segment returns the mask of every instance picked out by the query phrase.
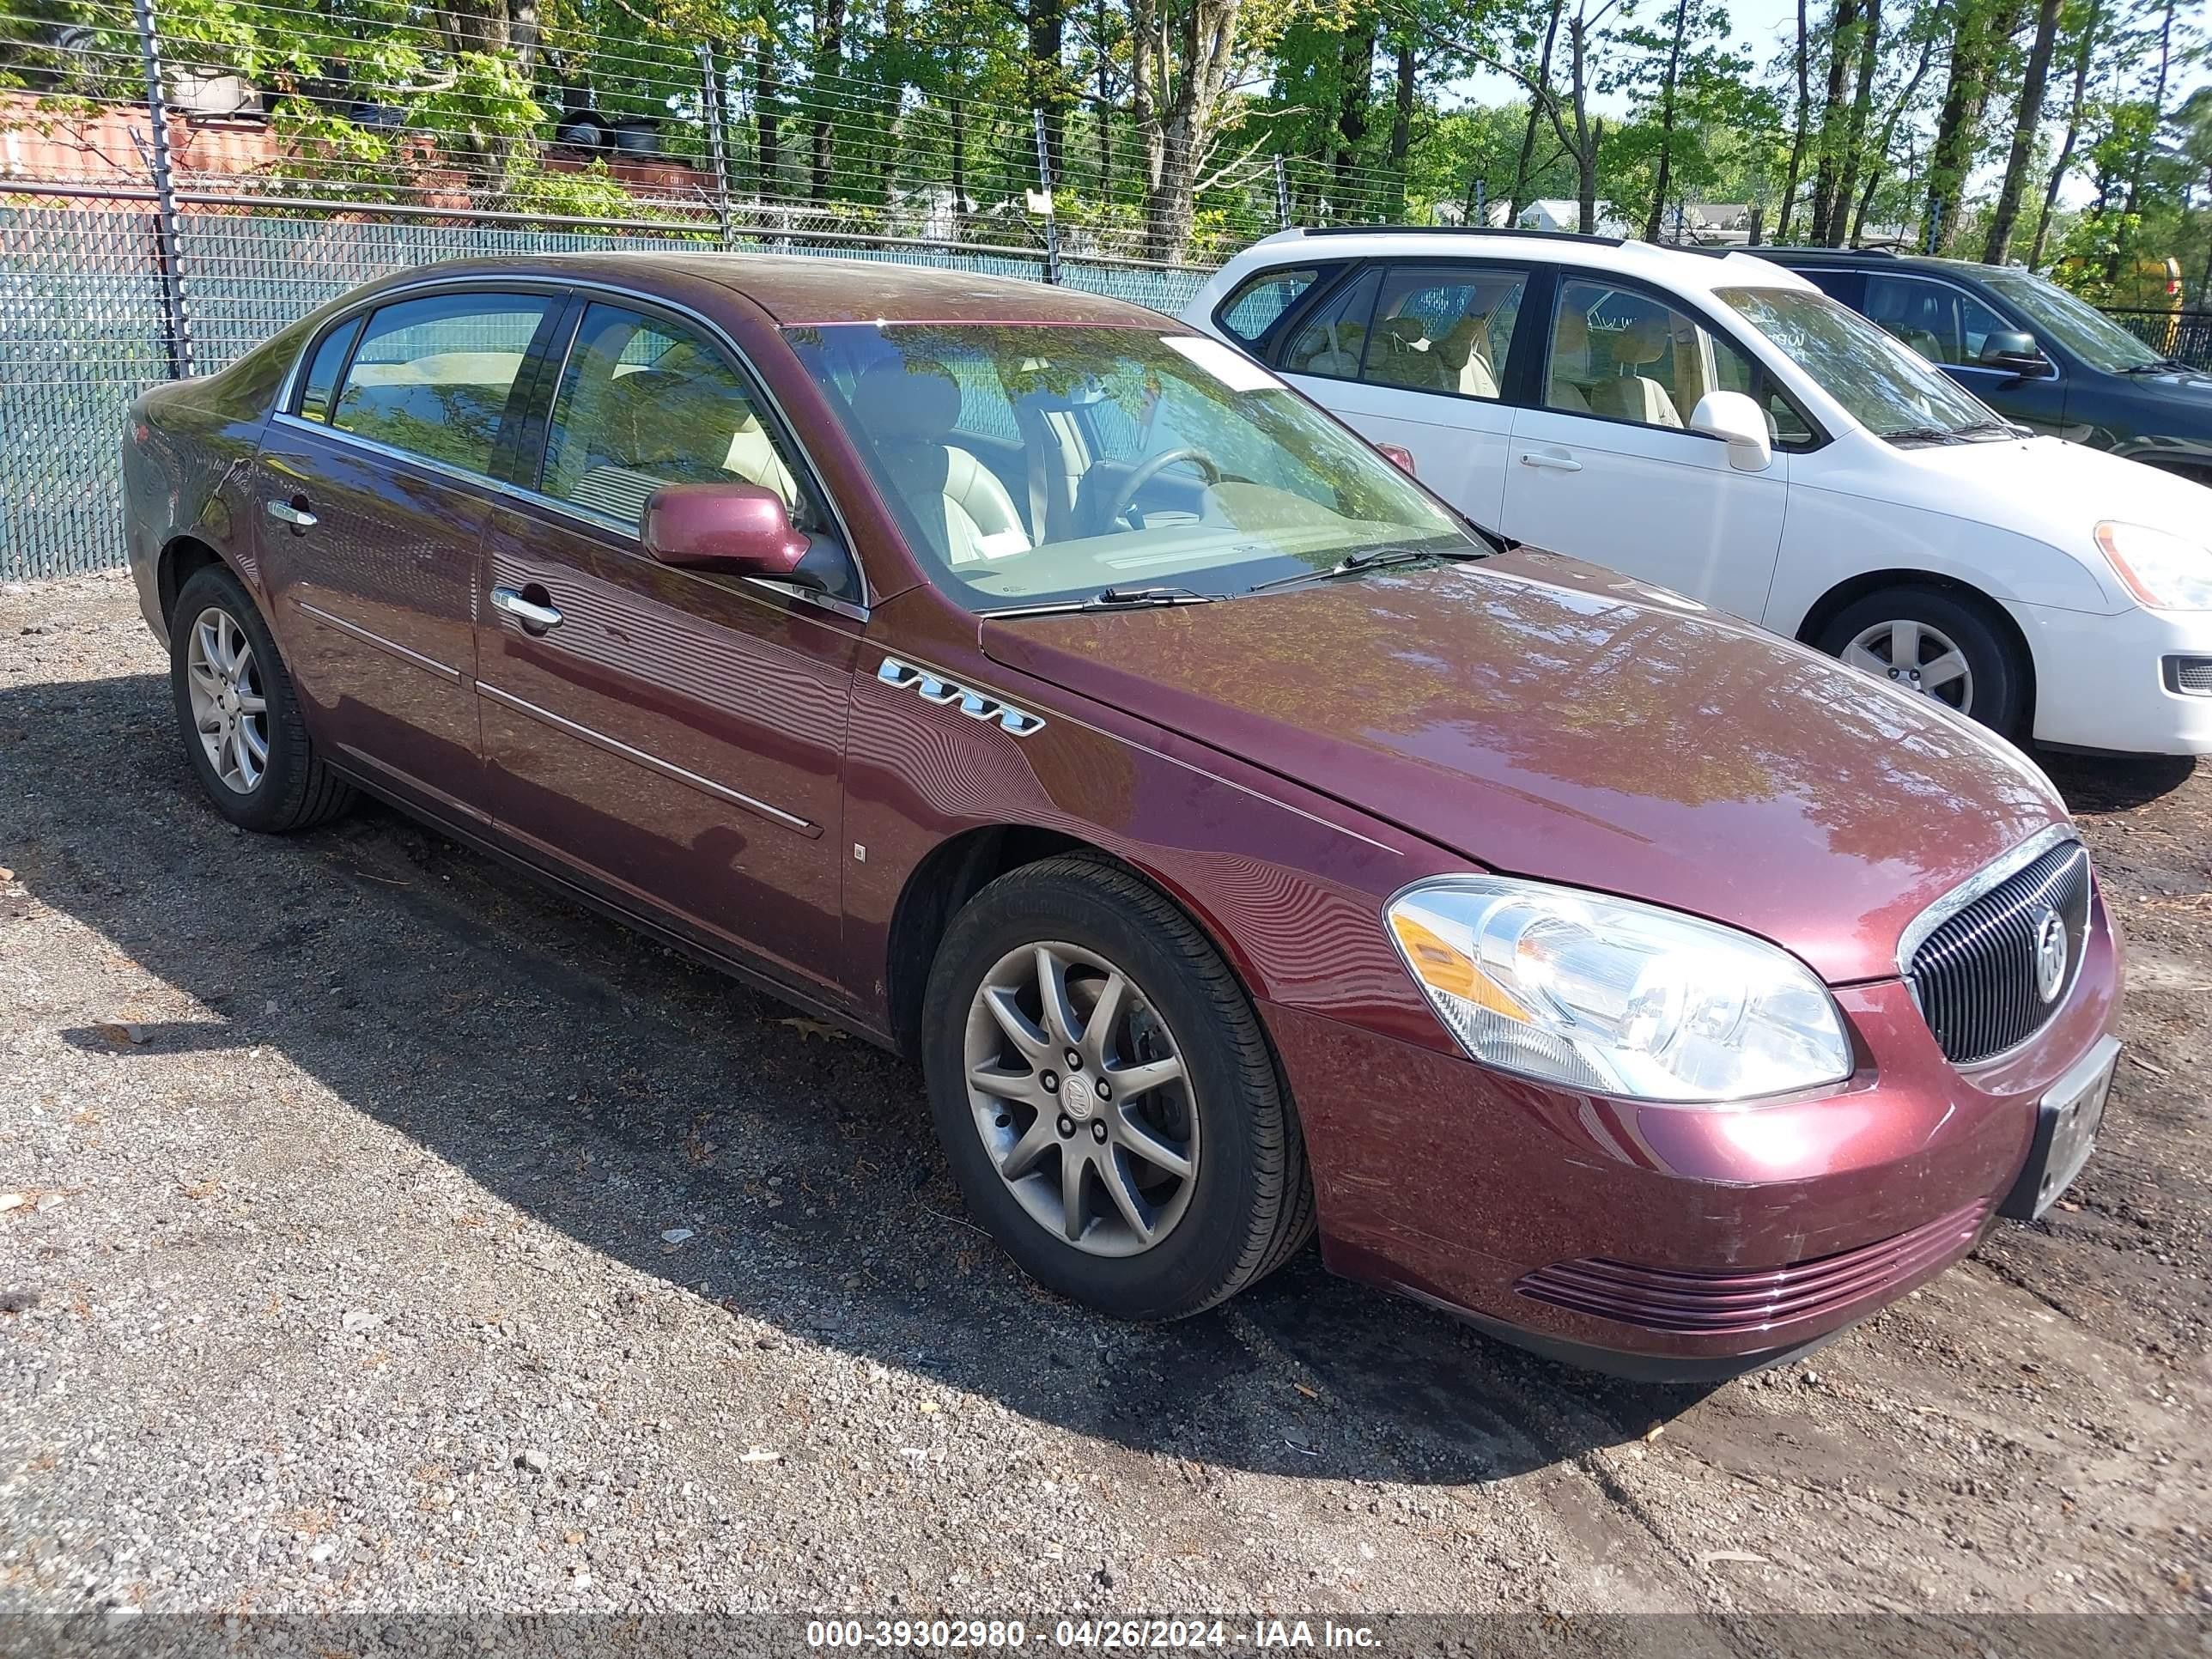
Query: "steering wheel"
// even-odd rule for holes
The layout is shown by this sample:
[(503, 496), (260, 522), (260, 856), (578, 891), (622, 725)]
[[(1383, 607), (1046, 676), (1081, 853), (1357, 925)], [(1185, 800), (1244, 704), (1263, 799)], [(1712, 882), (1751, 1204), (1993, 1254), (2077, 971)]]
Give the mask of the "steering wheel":
[(1142, 489), (1167, 468), (1182, 464), (1193, 465), (1203, 476), (1207, 487), (1219, 483), (1223, 477), (1222, 468), (1205, 450), (1194, 447), (1183, 447), (1164, 452), (1140, 464), (1115, 493), (1103, 515), (1103, 521), (1108, 525), (1122, 520)]

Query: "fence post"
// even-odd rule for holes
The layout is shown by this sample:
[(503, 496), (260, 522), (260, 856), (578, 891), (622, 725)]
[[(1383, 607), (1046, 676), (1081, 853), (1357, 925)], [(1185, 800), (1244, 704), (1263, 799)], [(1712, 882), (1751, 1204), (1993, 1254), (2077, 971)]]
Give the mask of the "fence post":
[(696, 49), (702, 70), (702, 114), (709, 135), (711, 162), (714, 175), (720, 243), (726, 250), (731, 244), (732, 211), (723, 115), (723, 102), (711, 45), (702, 41)]
[(1054, 181), (1051, 174), (1045, 115), (1041, 108), (1033, 109), (1038, 176), (1042, 211), (1045, 248), (1044, 282), (1056, 285), (1061, 279), (1053, 194)]
[(190, 377), (194, 372), (193, 354), (181, 274), (181, 222), (178, 213), (171, 167), (171, 150), (159, 36), (151, 0), (134, 0), (134, 15), (141, 45), (151, 139), (151, 165), (156, 197), (156, 262), (161, 286), (167, 350), (173, 378)]
[(1286, 230), (1292, 228), (1292, 217), (1285, 161), (1284, 155), (1278, 151), (1272, 159), (1279, 228)]

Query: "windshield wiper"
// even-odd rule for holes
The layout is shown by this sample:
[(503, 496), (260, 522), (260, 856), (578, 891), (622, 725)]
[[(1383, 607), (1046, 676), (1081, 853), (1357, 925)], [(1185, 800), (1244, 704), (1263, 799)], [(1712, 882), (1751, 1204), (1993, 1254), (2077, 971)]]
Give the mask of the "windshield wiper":
[(1351, 554), (1330, 567), (1298, 572), (1264, 581), (1247, 589), (1246, 592), (1256, 592), (1309, 581), (1325, 580), (1378, 569), (1434, 560), (1461, 561), (1481, 559), (1490, 555), (1471, 548), (1419, 548), (1398, 546), (1364, 550)]
[(1109, 586), (1087, 599), (1047, 602), (1030, 605), (1004, 607), (981, 611), (981, 616), (1002, 618), (1085, 611), (1121, 610), (1218, 602), (1228, 595), (1201, 592), (1186, 586), (1160, 585), (1132, 586)]
[(1993, 433), (2009, 437), (2024, 437), (2034, 435), (2033, 428), (2000, 418), (1976, 422), (1950, 429), (1957, 434)]
[(2140, 374), (2179, 373), (2199, 373), (2195, 366), (2178, 358), (2165, 357), (2148, 362), (2128, 365), (2118, 372), (2127, 374)]
[(1954, 429), (1928, 425), (1880, 431), (1876, 435), (1887, 441), (1948, 444), (1963, 441)]

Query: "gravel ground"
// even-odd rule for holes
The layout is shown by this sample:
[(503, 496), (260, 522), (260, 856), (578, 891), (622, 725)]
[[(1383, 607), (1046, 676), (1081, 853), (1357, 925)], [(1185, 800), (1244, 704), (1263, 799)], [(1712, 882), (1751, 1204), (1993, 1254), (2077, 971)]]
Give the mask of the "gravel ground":
[(378, 808), (287, 842), (239, 836), (198, 798), (172, 731), (163, 661), (118, 578), (0, 589), (0, 1607), (34, 1611), (653, 1608), (1059, 1614), (1149, 1610), (2197, 1611), (2212, 1605), (2206, 1110), (2212, 958), (2212, 768), (2069, 763), (2062, 773), (2134, 947), (2124, 1062), (2100, 1155), (2049, 1225), (2003, 1224), (1970, 1261), (1806, 1363), (1713, 1389), (1630, 1386), (1552, 1366), (1301, 1262), (1220, 1312), (1165, 1329), (1110, 1324), (1036, 1291), (969, 1224), (933, 1147), (916, 1073), (624, 933)]

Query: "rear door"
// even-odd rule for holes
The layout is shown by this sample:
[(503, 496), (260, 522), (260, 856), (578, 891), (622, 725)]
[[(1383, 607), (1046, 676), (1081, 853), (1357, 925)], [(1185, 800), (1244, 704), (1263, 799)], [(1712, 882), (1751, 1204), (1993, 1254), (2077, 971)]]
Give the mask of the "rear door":
[(1283, 330), (1274, 366), (1295, 385), (1372, 441), (1399, 445), (1413, 454), (1421, 481), (1481, 525), (1499, 523), (1513, 412), (1509, 399), (1539, 337), (1520, 326), (1531, 275), (1524, 267), (1493, 262), (1413, 263), (1369, 267)]
[(477, 560), (492, 464), (526, 356), (558, 307), (549, 293), (471, 290), (401, 298), (336, 325), (316, 342), (288, 402), (267, 425), (255, 468), (262, 562), (285, 656), (319, 738), (343, 760), (397, 793), (448, 815), (483, 818), (476, 683)]
[(708, 945), (740, 947), (808, 989), (830, 990), (841, 930), (840, 834), (845, 727), (857, 641), (865, 618), (858, 574), (847, 560), (842, 594), (822, 599), (765, 582), (664, 567), (646, 557), (638, 537), (647, 497), (662, 483), (726, 482), (762, 484), (783, 493), (798, 526), (818, 539), (837, 539), (834, 519), (765, 396), (720, 342), (696, 323), (610, 295), (578, 305), (572, 343), (549, 354), (532, 407), (544, 451), (530, 444), (488, 522), (479, 635), (484, 744), (495, 819), (541, 861), (671, 920)]
[[(1753, 621), (1761, 618), (1778, 552), (1787, 499), (1788, 444), (1809, 441), (1812, 430), (1772, 389), (1754, 362), (1695, 315), (1653, 291), (1591, 272), (1561, 276), (1539, 399), (1516, 414), (1501, 528), (1508, 537), (1620, 569)], [(1777, 453), (1765, 472), (1736, 471), (1722, 440), (1688, 429), (1688, 422), (1706, 391), (1748, 389), (1766, 410)]]

